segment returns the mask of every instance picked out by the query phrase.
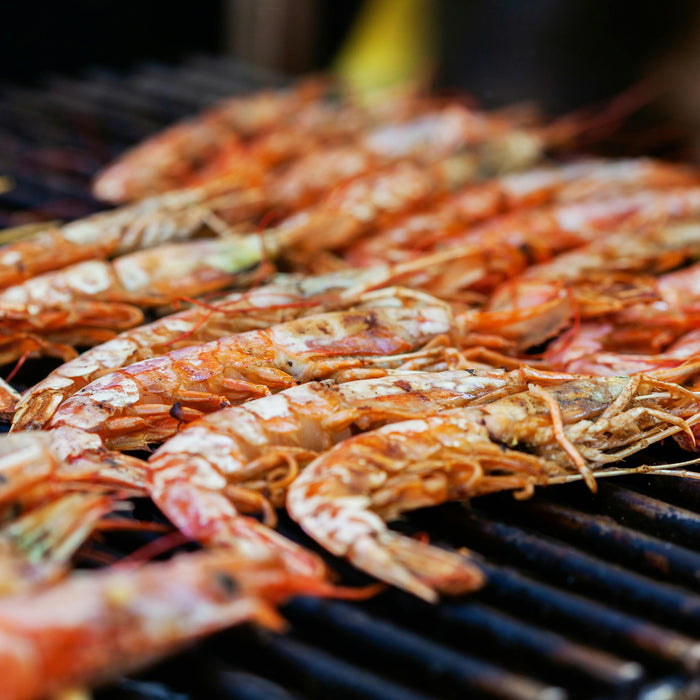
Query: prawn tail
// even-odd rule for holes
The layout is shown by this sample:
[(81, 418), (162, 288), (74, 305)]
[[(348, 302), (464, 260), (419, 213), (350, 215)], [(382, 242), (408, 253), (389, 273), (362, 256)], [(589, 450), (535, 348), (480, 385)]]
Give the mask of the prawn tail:
[(18, 403), (21, 398), (19, 393), (11, 386), (1, 379), (0, 380), (0, 418), (7, 418), (12, 416)]
[(67, 396), (66, 392), (49, 387), (32, 394), (31, 401), (19, 401), (13, 418), (11, 432), (43, 430), (53, 416), (59, 406)]
[(103, 517), (119, 508), (113, 497), (103, 493), (67, 493), (32, 509), (0, 529), (1, 565), (3, 574), (0, 586), (0, 594), (6, 595), (36, 584), (52, 582), (66, 573), (70, 559), (85, 542)]
[(454, 595), (470, 592), (480, 588), (485, 582), (484, 573), (476, 564), (465, 556), (456, 552), (442, 549), (388, 530), (376, 536), (367, 536), (359, 538), (354, 544), (350, 553), (350, 558), (356, 566), (387, 582), (397, 586), (431, 603), (437, 602), (440, 593)]
[(683, 432), (676, 433), (673, 438), (683, 450), (691, 452), (700, 452), (700, 424), (695, 424), (690, 430), (690, 434)]

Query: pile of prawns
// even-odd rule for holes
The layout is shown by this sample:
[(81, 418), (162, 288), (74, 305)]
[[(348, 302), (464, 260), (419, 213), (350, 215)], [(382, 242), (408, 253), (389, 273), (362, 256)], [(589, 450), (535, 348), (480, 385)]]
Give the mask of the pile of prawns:
[[(375, 577), (433, 603), (442, 594), (464, 594), (486, 584), (483, 572), (468, 552), (447, 550), (390, 530), (387, 524), (413, 509), (505, 490), (525, 499), (538, 487), (582, 479), (594, 491), (597, 477), (638, 471), (695, 477), (677, 465), (626, 468), (617, 462), (670, 436), (692, 451), (700, 434), (700, 174), (688, 168), (649, 160), (551, 160), (571, 131), (411, 94), (386, 94), (378, 104), (360, 105), (319, 80), (281, 90), (234, 98), (137, 146), (96, 177), (94, 194), (120, 207), (65, 225), (55, 225), (0, 247), (0, 362), (17, 363), (44, 354), (64, 362), (21, 396), (8, 384), (0, 385), (0, 409), (13, 426), (0, 440), (0, 589), (0, 698), (29, 699), (126, 673), (194, 638), (249, 619), (278, 629), (283, 624), (274, 607), (295, 593), (356, 598), (369, 592), (338, 587), (323, 558), (276, 532), (277, 509), (282, 508), (322, 547)], [(202, 550), (139, 566), (127, 560), (92, 573), (71, 570), (82, 546), (134, 497), (149, 497), (183, 536), (200, 544)]]

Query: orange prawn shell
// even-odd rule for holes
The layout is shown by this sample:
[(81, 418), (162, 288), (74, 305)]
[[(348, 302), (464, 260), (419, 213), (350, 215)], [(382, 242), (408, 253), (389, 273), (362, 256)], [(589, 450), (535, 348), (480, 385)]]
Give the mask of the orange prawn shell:
[(3, 678), (2, 697), (14, 700), (29, 700), (50, 695), (68, 687), (103, 681), (142, 666), (195, 638), (250, 619), (278, 627), (281, 621), (270, 607), (298, 591), (324, 589), (318, 582), (289, 574), (272, 558), (249, 559), (228, 553), (220, 553), (180, 555), (168, 562), (148, 564), (137, 570), (119, 569), (79, 574), (42, 592), (0, 601), (0, 672)]

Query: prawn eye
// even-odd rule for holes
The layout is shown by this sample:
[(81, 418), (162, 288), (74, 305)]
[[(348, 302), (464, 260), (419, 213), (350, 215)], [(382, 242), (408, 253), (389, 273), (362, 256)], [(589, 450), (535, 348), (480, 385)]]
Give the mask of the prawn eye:
[(215, 580), (217, 584), (227, 597), (233, 597), (239, 590), (239, 584), (230, 574), (223, 572), (218, 572), (215, 576)]
[(172, 406), (169, 411), (170, 416), (175, 419), (182, 422), (186, 422), (186, 415), (183, 409), (181, 402), (177, 401)]

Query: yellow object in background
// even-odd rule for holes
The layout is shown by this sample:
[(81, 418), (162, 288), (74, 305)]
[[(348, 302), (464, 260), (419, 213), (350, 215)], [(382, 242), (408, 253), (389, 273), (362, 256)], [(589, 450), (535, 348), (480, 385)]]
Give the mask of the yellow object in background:
[(422, 83), (429, 79), (435, 62), (433, 13), (435, 6), (434, 0), (367, 0), (349, 36), (336, 59), (335, 69), (342, 79), (360, 94), (370, 94), (374, 91), (397, 85)]

